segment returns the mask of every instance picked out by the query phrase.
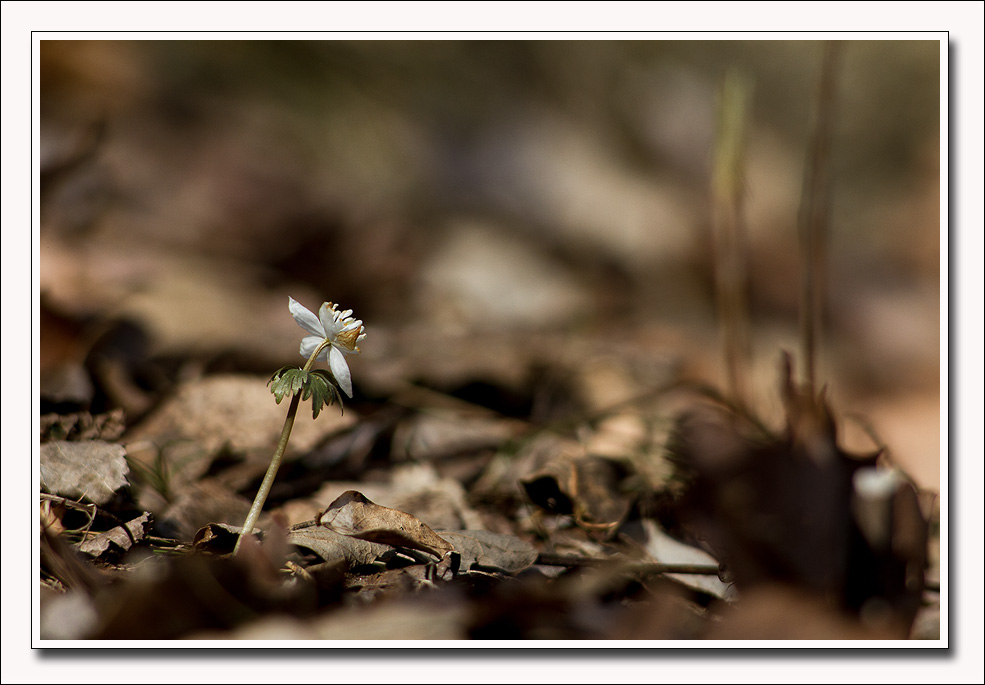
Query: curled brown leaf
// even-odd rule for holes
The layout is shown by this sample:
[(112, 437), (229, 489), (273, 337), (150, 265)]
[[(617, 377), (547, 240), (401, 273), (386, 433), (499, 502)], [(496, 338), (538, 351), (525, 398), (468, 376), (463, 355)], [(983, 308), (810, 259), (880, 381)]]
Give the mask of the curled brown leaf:
[(453, 545), (439, 536), (421, 520), (410, 514), (376, 504), (357, 491), (349, 490), (338, 497), (318, 519), (319, 525), (326, 526), (338, 533), (367, 541), (420, 550), (440, 558), (454, 549)]

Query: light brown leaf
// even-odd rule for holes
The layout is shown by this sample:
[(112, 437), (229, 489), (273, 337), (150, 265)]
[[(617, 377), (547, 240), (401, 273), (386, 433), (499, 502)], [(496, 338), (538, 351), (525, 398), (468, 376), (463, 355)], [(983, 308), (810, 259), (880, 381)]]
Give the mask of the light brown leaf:
[(410, 514), (375, 504), (357, 491), (351, 490), (344, 493), (334, 501), (319, 519), (319, 524), (347, 536), (398, 547), (421, 550), (440, 558), (454, 549), (453, 545), (436, 534), (429, 526)]
[[(259, 475), (264, 472), (282, 429), (287, 409), (285, 404), (277, 405), (266, 384), (266, 378), (247, 375), (230, 374), (210, 376), (186, 382), (176, 388), (175, 393), (125, 436), (134, 470), (166, 471), (172, 496), (183, 494), (189, 484), (199, 481), (208, 471), (215, 458), (224, 453), (244, 458), (248, 464), (256, 465)], [(310, 413), (301, 412), (296, 421), (285, 457), (288, 461), (309, 450), (322, 438), (353, 423), (354, 417), (334, 411), (325, 413), (312, 421)], [(151, 501), (137, 498), (143, 509), (154, 511)], [(204, 524), (207, 520), (195, 522), (193, 530)]]
[(461, 555), (461, 569), (468, 570), (475, 568), (479, 570), (491, 569), (508, 573), (516, 573), (532, 565), (537, 559), (537, 552), (532, 545), (512, 535), (501, 534), (485, 530), (462, 530), (458, 531), (440, 531), (441, 537), (454, 545), (455, 551)]
[[(469, 415), (465, 413), (447, 410), (435, 410), (410, 418), (398, 425), (393, 438), (393, 452), (395, 460), (430, 461), (451, 455), (475, 453), (481, 450), (494, 448), (516, 434), (517, 426), (515, 422), (498, 418)], [(412, 401), (422, 400), (409, 395)]]
[(97, 558), (104, 556), (113, 548), (123, 551), (129, 550), (134, 543), (142, 539), (151, 523), (151, 514), (146, 512), (140, 516), (126, 523), (126, 530), (122, 525), (115, 527), (79, 544), (77, 549), (84, 553)]
[(344, 560), (353, 565), (361, 565), (372, 564), (382, 556), (394, 550), (391, 546), (344, 535), (323, 526), (312, 526), (288, 532), (288, 542), (311, 550), (327, 562), (335, 562)]
[(122, 445), (98, 441), (74, 442), (56, 441), (41, 445), (40, 457), (41, 479), (42, 486), (52, 493), (69, 498), (83, 497), (99, 506), (108, 502), (116, 491), (128, 484), (127, 475), (129, 471), (125, 456), (126, 451)]

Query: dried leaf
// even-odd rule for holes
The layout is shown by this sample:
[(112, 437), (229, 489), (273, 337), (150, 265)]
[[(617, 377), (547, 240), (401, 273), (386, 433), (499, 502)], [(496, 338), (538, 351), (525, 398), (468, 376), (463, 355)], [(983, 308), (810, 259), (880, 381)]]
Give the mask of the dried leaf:
[(516, 573), (532, 565), (537, 559), (537, 552), (532, 545), (514, 536), (483, 530), (463, 530), (459, 531), (440, 531), (440, 536), (452, 544), (461, 557), (461, 570), (492, 570), (510, 573)]
[(42, 486), (52, 493), (70, 498), (85, 498), (98, 505), (106, 504), (116, 491), (128, 484), (127, 475), (129, 470), (125, 456), (127, 452), (122, 445), (99, 441), (77, 442), (57, 441), (41, 445), (40, 462)]
[(40, 570), (57, 581), (58, 586), (82, 590), (91, 594), (106, 585), (107, 578), (83, 558), (65, 538), (54, 534), (49, 530), (42, 528), (40, 538)]
[(537, 243), (520, 235), (508, 234), (495, 224), (467, 220), (457, 224), (444, 242), (434, 250), (422, 268), (423, 291), (433, 318), (439, 322), (462, 322), (481, 329), (511, 326), (532, 327), (563, 323), (578, 315), (591, 301), (591, 293), (575, 274), (543, 252)]
[[(168, 474), (170, 487), (176, 490), (203, 477), (216, 456), (225, 452), (268, 464), (284, 422), (286, 408), (276, 405), (261, 378), (245, 375), (216, 375), (182, 384), (173, 395), (126, 436), (132, 457), (146, 470), (160, 469), (159, 460), (163, 461)], [(319, 440), (352, 423), (354, 419), (333, 413), (314, 422), (300, 415), (296, 420), (285, 458), (290, 459), (311, 449)], [(136, 443), (145, 441), (147, 446), (139, 450)]]
[(440, 528), (447, 530), (480, 529), (485, 528), (481, 514), (469, 505), (467, 493), (459, 480), (441, 476), (431, 464), (407, 464), (393, 469), (392, 480), (392, 495), (387, 497), (377, 497), (374, 501), (414, 515), (436, 530)]
[(288, 533), (288, 541), (297, 546), (309, 549), (327, 562), (335, 562), (344, 560), (353, 565), (365, 565), (374, 563), (384, 555), (393, 551), (392, 546), (368, 541), (338, 533), (323, 526), (312, 526), (295, 530)]
[(707, 630), (709, 622), (707, 609), (687, 598), (685, 589), (667, 581), (657, 581), (649, 584), (648, 589), (653, 597), (649, 600), (632, 604), (619, 616), (619, 620), (614, 622), (611, 630), (605, 635), (605, 639), (626, 640), (699, 640)]
[(59, 536), (66, 530), (62, 520), (67, 510), (67, 507), (64, 500), (54, 501), (45, 499), (40, 502), (40, 525), (42, 529), (54, 536)]
[(715, 556), (729, 569), (740, 592), (769, 583), (781, 583), (823, 597), (833, 597), (860, 616), (885, 610), (908, 625), (920, 604), (926, 560), (926, 525), (915, 492), (907, 482), (896, 485), (876, 468), (878, 453), (855, 455), (840, 447), (838, 420), (824, 392), (794, 383), (791, 358), (784, 356), (781, 372), (781, 388), (786, 416), (784, 431), (775, 434), (760, 427), (743, 414), (712, 406), (693, 408), (679, 418), (667, 447), (686, 486), (677, 508), (679, 519), (691, 534), (704, 538)]
[(374, 504), (358, 491), (351, 490), (344, 493), (334, 501), (320, 518), (319, 523), (341, 534), (397, 547), (421, 550), (440, 558), (447, 552), (452, 551), (454, 547), (435, 533), (431, 528), (417, 518), (404, 512)]
[[(212, 522), (199, 528), (193, 538), (193, 546), (197, 551), (206, 552), (219, 555), (231, 553), (233, 550), (242, 530), (242, 526), (234, 526), (229, 524)], [(253, 536), (258, 537), (260, 531), (254, 531)]]
[(139, 542), (144, 536), (152, 521), (151, 514), (146, 512), (139, 517), (133, 519), (125, 524), (126, 528), (118, 526), (81, 543), (78, 546), (79, 551), (97, 558), (103, 557), (114, 548), (118, 551), (128, 551), (135, 542)]
[(235, 557), (227, 558), (198, 554), (152, 558), (139, 565), (125, 582), (112, 589), (113, 602), (107, 602), (97, 631), (87, 637), (94, 639), (162, 640), (179, 638), (200, 630), (229, 629), (267, 614), (303, 615), (312, 610), (315, 590), (309, 583), (299, 583), (272, 568), (262, 554), (250, 555), (242, 552)]
[(66, 440), (81, 441), (98, 439), (110, 442), (117, 440), (123, 433), (125, 429), (125, 417), (122, 409), (115, 409), (103, 414), (93, 415), (87, 412), (64, 414), (48, 413), (40, 417), (41, 442), (47, 442), (57, 440)]
[[(487, 449), (495, 448), (505, 440), (516, 434), (516, 424), (507, 420), (482, 416), (471, 416), (458, 411), (437, 409), (407, 419), (397, 426), (392, 443), (393, 457), (398, 460), (431, 461), (456, 455), (471, 454)], [(421, 398), (412, 398), (419, 402)]]
[(578, 525), (591, 530), (614, 530), (628, 515), (632, 502), (630, 498), (622, 493), (621, 483), (627, 474), (627, 468), (621, 462), (603, 457), (588, 455), (576, 456), (564, 454), (523, 480), (522, 484), (531, 500), (545, 509), (563, 514), (572, 513)]
[(40, 395), (43, 400), (55, 404), (67, 404), (82, 407), (88, 407), (92, 400), (94, 393), (93, 384), (85, 368), (79, 363), (65, 362), (46, 369), (40, 373), (39, 384)]
[[(196, 441), (211, 451), (216, 451), (226, 445), (234, 452), (247, 452), (260, 449), (268, 458), (282, 427), (286, 410), (272, 401), (263, 379), (247, 375), (217, 375), (190, 382), (179, 387), (174, 397), (167, 402), (137, 430), (127, 435), (129, 439), (149, 439), (153, 440), (182, 438)], [(302, 453), (310, 449), (322, 438), (352, 423), (352, 418), (332, 415), (331, 419), (317, 422), (298, 419), (295, 424), (288, 453)]]
[(472, 496), (496, 499), (515, 499), (524, 497), (523, 481), (533, 474), (543, 469), (548, 463), (563, 456), (579, 456), (585, 453), (580, 443), (546, 432), (542, 432), (522, 442), (516, 452), (503, 450), (496, 458), (489, 460), (481, 475), (471, 487)]
[(214, 478), (206, 478), (182, 488), (172, 502), (146, 508), (154, 512), (161, 527), (167, 526), (170, 535), (184, 539), (190, 537), (203, 526), (211, 522), (234, 525), (242, 523), (249, 511), (250, 501), (234, 492)]

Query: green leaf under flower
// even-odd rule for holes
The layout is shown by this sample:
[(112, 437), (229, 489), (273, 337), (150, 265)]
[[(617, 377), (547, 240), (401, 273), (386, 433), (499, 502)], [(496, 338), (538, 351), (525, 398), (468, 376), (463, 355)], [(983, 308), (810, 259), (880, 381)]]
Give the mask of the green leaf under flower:
[(274, 373), (268, 383), (278, 405), (284, 397), (302, 391), (301, 400), (311, 399), (312, 405), (312, 415), (315, 419), (326, 404), (330, 405), (337, 402), (342, 408), (342, 400), (334, 380), (328, 372), (323, 370), (307, 371), (300, 368), (285, 366)]
[(337, 402), (342, 410), (342, 399), (334, 380), (326, 370), (316, 370), (309, 373), (302, 396), (302, 400), (307, 400), (310, 396), (312, 404), (312, 417), (316, 418), (325, 404), (330, 405)]

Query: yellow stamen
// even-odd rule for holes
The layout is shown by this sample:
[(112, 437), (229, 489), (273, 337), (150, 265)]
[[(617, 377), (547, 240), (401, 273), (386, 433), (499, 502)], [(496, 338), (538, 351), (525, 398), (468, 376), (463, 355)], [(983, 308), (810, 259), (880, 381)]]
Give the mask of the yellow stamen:
[(355, 343), (362, 330), (362, 327), (352, 329), (342, 332), (337, 335), (336, 340), (340, 346), (344, 347), (349, 350), (356, 350)]

